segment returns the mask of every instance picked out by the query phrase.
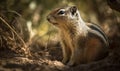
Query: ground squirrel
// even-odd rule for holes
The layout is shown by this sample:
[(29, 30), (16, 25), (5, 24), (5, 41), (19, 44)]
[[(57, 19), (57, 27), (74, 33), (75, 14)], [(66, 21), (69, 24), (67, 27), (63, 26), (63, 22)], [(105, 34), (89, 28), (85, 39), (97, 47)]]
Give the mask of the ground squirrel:
[(80, 15), (79, 11), (76, 6), (66, 6), (68, 7), (64, 7), (53, 10), (47, 17), (47, 20), (55, 26), (58, 27), (60, 35), (60, 39), (62, 47), (63, 54), (63, 58), (62, 62), (70, 66), (77, 64), (86, 63), (88, 63), (92, 61), (98, 60), (104, 57), (105, 57), (105, 56), (108, 52), (108, 41), (106, 36), (100, 27), (94, 24), (89, 23), (85, 23), (82, 19)]

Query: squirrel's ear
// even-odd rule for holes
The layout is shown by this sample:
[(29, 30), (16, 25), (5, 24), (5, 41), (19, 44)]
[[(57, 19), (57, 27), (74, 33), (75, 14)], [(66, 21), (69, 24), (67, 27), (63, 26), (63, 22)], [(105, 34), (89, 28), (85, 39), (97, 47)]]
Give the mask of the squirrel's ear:
[(76, 6), (72, 6), (70, 9), (70, 10), (73, 16), (76, 12), (77, 10), (77, 7)]

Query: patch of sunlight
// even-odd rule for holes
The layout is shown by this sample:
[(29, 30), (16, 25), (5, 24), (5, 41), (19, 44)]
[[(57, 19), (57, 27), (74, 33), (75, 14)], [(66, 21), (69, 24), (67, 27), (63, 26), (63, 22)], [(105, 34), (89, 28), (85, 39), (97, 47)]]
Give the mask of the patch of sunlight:
[(39, 26), (38, 33), (41, 37), (42, 36), (46, 34), (47, 33), (49, 29), (49, 25), (47, 23), (43, 23)]
[(28, 30), (30, 33), (30, 38), (31, 38), (35, 35), (36, 35), (35, 29), (34, 31), (32, 28), (32, 22), (31, 21), (27, 21), (27, 24)]
[(55, 41), (58, 40), (59, 37), (57, 33), (56, 32), (52, 32), (49, 34), (47, 34), (41, 37), (42, 40), (46, 42), (50, 42), (48, 41), (53, 40)]
[(46, 21), (40, 25), (38, 30), (37, 31), (38, 34), (41, 38), (42, 39), (45, 41), (49, 41), (47, 40), (52, 39), (56, 37), (56, 33), (59, 32), (52, 26), (47, 22)]
[(41, 37), (43, 38), (42, 39), (47, 42), (53, 37), (50, 35), (45, 35)]
[(32, 10), (34, 10), (36, 7), (37, 6), (35, 1), (33, 1), (29, 4), (29, 8)]
[(66, 68), (70, 68), (67, 66), (66, 66), (62, 63), (58, 61), (54, 61), (54, 65), (59, 69), (62, 70)]

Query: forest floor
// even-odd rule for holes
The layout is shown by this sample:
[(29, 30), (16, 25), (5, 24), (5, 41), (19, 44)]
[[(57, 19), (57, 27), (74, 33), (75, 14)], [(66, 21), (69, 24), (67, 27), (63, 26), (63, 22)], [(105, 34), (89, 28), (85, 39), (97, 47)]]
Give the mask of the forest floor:
[(120, 57), (119, 59), (118, 55), (114, 55), (114, 53), (110, 53), (109, 56), (102, 60), (94, 62), (87, 64), (83, 64), (72, 67), (70, 67), (66, 65), (65, 65), (61, 62), (62, 58), (62, 53), (61, 48), (59, 44), (60, 43), (56, 43), (48, 45), (48, 46), (46, 49), (44, 45), (41, 45), (41, 43), (37, 41), (33, 41), (35, 42), (33, 43), (29, 46), (31, 51), (31, 55), (32, 55), (31, 57), (17, 56), (12, 56), (12, 54), (11, 53), (7, 51), (8, 52), (2, 54), (5, 54), (5, 56), (3, 55), (2, 59), (1, 57), (0, 60), (0, 71), (120, 71)]

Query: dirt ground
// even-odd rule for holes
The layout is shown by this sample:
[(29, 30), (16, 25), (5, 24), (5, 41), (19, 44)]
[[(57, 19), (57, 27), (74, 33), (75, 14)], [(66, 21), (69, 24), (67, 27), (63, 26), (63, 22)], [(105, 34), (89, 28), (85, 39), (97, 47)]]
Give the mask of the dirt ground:
[[(19, 56), (15, 55), (17, 56), (12, 56), (12, 53), (7, 54), (9, 52), (3, 53), (4, 54), (6, 54), (6, 58), (4, 55), (3, 56), (5, 57), (0, 58), (0, 71), (120, 71), (120, 60), (119, 55), (116, 54), (118, 53), (111, 52), (111, 50), (109, 56), (102, 60), (94, 62), (87, 64), (83, 64), (71, 67), (67, 66), (62, 63), (61, 62), (62, 58), (62, 54), (61, 47), (59, 43), (59, 42), (51, 44), (51, 43), (47, 45), (49, 46), (45, 48), (45, 45), (44, 45), (38, 41), (34, 41), (34, 43), (29, 46), (31, 51), (31, 55), (33, 56), (29, 57)], [(55, 41), (50, 41), (53, 42)]]

